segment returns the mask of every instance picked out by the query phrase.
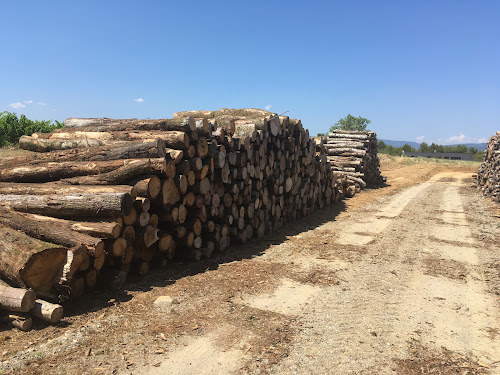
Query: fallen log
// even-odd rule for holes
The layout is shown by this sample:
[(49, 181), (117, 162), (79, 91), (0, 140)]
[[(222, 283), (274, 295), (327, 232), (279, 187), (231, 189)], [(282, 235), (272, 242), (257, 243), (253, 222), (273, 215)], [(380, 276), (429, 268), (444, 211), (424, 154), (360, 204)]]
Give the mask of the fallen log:
[(38, 318), (51, 323), (55, 323), (59, 322), (63, 315), (63, 308), (61, 305), (48, 302), (38, 298), (35, 302), (34, 306), (30, 312), (31, 315)]
[(116, 160), (112, 161), (90, 162), (49, 162), (42, 165), (29, 165), (16, 167), (8, 169), (4, 169), (0, 171), (0, 181), (7, 182), (45, 182), (78, 176), (95, 175), (112, 171), (121, 167), (129, 162), (121, 160)]
[(11, 287), (0, 280), (0, 309), (17, 312), (27, 312), (33, 308), (35, 304), (36, 296), (35, 292), (29, 289), (15, 288)]
[(32, 327), (32, 318), (28, 315), (19, 313), (17, 314), (0, 312), (0, 322), (9, 323), (13, 327), (23, 331), (29, 331)]
[(98, 217), (115, 217), (128, 215), (133, 210), (133, 201), (129, 193), (101, 193), (99, 194), (57, 195), (0, 195), (0, 203), (7, 205), (16, 211), (32, 213), (61, 218), (66, 218), (73, 219), (77, 217), (91, 218)]
[[(0, 223), (16, 230), (21, 231), (31, 237), (47, 242), (71, 248), (84, 245), (88, 254), (97, 257), (101, 254), (104, 249), (104, 243), (100, 238), (96, 238), (89, 235), (78, 232), (73, 229), (73, 224), (71, 221), (44, 216), (16, 212), (6, 207), (0, 206)], [(81, 227), (81, 224), (76, 224), (75, 227)], [(120, 230), (121, 226), (118, 225)]]
[(116, 185), (125, 184), (135, 179), (140, 176), (154, 174), (165, 174), (168, 167), (165, 158), (158, 158), (156, 159), (138, 159), (110, 172), (92, 176), (85, 176), (63, 179), (57, 182), (60, 184), (85, 185)]
[(134, 200), (138, 195), (136, 188), (128, 185), (79, 185), (75, 186), (69, 185), (62, 185), (51, 182), (43, 183), (22, 183), (0, 182), (0, 194), (35, 195), (71, 194), (82, 194), (105, 193), (129, 193)]
[(135, 130), (148, 131), (152, 130), (173, 131), (196, 131), (196, 123), (194, 117), (190, 117), (188, 118), (160, 119), (152, 120), (126, 119), (94, 118), (69, 118), (64, 121), (65, 126), (64, 130), (67, 131), (73, 128), (80, 131), (95, 131), (99, 132), (108, 131), (118, 131)]
[(0, 225), (0, 255), (0, 276), (14, 286), (30, 288), (36, 292), (50, 292), (53, 287), (53, 281), (65, 261), (67, 249), (32, 238), (23, 233), (6, 226)]

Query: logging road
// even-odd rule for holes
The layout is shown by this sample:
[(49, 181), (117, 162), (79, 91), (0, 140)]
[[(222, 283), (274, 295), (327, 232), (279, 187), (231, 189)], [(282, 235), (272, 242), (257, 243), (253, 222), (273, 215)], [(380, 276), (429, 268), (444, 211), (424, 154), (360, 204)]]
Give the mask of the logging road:
[[(277, 289), (268, 294), (245, 296), (238, 303), (260, 309), (296, 317), (301, 328), (286, 352), (286, 357), (268, 369), (271, 374), (355, 374), (427, 373), (434, 371), (461, 373), (465, 370), (483, 372), (500, 373), (500, 328), (498, 298), (488, 283), (488, 266), (498, 261), (498, 243), (487, 242), (485, 232), (492, 240), (500, 238), (499, 226), (486, 228), (480, 201), (467, 186), (470, 182), (470, 173), (439, 173), (425, 183), (418, 184), (345, 215), (342, 220), (329, 222), (306, 234), (295, 236), (295, 244), (285, 243), (266, 253), (260, 261), (289, 262), (302, 267), (304, 272), (316, 271), (316, 275), (334, 271), (340, 284), (329, 286), (315, 286), (288, 278), (286, 273)], [(244, 358), (244, 336), (231, 349), (223, 351), (214, 348), (219, 334), (216, 330), (210, 334), (194, 340), (153, 371), (150, 367), (145, 373), (171, 373), (186, 374), (239, 372)], [(324, 237), (324, 246), (320, 257), (290, 252), (290, 247), (310, 244), (310, 238)], [(338, 247), (328, 248), (331, 241), (363, 256), (346, 260), (337, 259)], [(248, 370), (258, 372), (259, 358), (253, 358), (254, 364)]]
[[(116, 294), (101, 292), (85, 297), (86, 310), (67, 310), (66, 324), (25, 333), (10, 331), (0, 344), (4, 373), (41, 374), (216, 374), (500, 374), (500, 258), (499, 253), (500, 223), (493, 213), (491, 203), (471, 187), (471, 174), (468, 169), (413, 165), (386, 171), (390, 187), (365, 191), (346, 202), (290, 225), (272, 238), (237, 247), (215, 259), (171, 267), (130, 283), (127, 291)], [(173, 296), (173, 304), (155, 305), (156, 297)]]

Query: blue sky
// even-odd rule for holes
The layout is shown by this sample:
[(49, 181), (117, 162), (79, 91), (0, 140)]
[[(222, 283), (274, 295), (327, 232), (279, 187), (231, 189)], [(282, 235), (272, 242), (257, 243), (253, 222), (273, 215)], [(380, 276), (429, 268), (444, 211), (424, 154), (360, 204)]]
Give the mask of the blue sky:
[(2, 1), (0, 79), (0, 111), (22, 113), (30, 118), (63, 120), (69, 117), (164, 118), (183, 110), (257, 107), (299, 118), (312, 134), (327, 131), (332, 124), (349, 113), (371, 119), (370, 128), (386, 139), (448, 143), (484, 141), (500, 128), (500, 1), (494, 1), (275, 1), (15, 1)]

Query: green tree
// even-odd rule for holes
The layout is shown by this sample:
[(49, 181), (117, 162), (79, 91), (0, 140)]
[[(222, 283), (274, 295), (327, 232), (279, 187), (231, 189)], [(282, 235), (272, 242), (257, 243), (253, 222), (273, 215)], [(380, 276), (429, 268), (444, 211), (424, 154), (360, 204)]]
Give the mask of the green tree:
[(419, 146), (419, 150), (417, 151), (422, 152), (428, 153), (426, 152), (431, 152), (430, 149), (429, 145), (425, 142), (422, 142)]
[(383, 152), (383, 151), (387, 146), (383, 140), (378, 140), (377, 144), (377, 148), (378, 152)]
[(360, 131), (367, 131), (367, 125), (372, 122), (366, 118), (360, 117), (355, 117), (349, 114), (344, 118), (340, 119), (337, 123), (330, 128), (330, 132), (334, 130), (339, 130)]
[(407, 152), (415, 152), (415, 149), (408, 144), (404, 144), (401, 148), (402, 151)]
[(52, 125), (52, 120), (48, 121), (43, 121), (31, 120), (22, 115), (18, 118), (16, 114), (4, 111), (0, 113), (0, 147), (7, 145), (18, 143), (19, 139), (22, 135), (30, 135), (36, 132), (48, 133), (58, 128), (63, 127), (63, 123), (56, 121)]

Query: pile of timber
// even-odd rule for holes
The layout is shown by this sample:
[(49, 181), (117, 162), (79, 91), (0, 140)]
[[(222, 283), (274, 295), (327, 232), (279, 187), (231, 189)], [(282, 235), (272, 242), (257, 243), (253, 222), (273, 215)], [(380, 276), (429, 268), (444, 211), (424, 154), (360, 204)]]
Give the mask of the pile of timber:
[(231, 243), (242, 243), (273, 232), (288, 222), (307, 215), (340, 199), (336, 179), (324, 153), (316, 152), (316, 145), (300, 121), (259, 110), (223, 110), (211, 112), (184, 112), (175, 114), (173, 119), (150, 120), (97, 118), (87, 119), (70, 118), (65, 121), (65, 127), (49, 134), (35, 134), (21, 139), (20, 147), (37, 152), (29, 159), (0, 161), (0, 229), (3, 239), (0, 243), (0, 277), (12, 286), (28, 288), (49, 301), (58, 302), (74, 299), (97, 285), (116, 290), (121, 288), (128, 274), (146, 274), (152, 266), (164, 266), (175, 257), (197, 260), (228, 248)]
[(55, 323), (59, 322), (63, 315), (63, 307), (57, 304), (53, 304), (37, 297), (36, 293), (32, 289), (15, 288), (11, 287), (7, 284), (0, 280), (0, 323), (6, 323), (13, 327), (26, 331), (30, 330), (33, 322), (32, 317), (40, 319), (51, 323)]
[(482, 191), (484, 195), (489, 196), (495, 201), (500, 203), (500, 130), (495, 135), (490, 138), (487, 144), (484, 156), (484, 160), (480, 166), (477, 175), (477, 180), (478, 188)]
[(366, 131), (367, 132), (355, 131), (336, 130), (329, 133), (327, 137), (320, 142), (324, 145), (327, 156), (327, 160), (330, 164), (332, 169), (339, 179), (347, 181), (347, 188), (346, 192), (347, 196), (351, 196), (361, 189), (367, 186), (377, 186), (384, 182), (385, 178), (380, 173), (380, 166), (379, 159), (377, 155), (377, 137), (374, 132)]

